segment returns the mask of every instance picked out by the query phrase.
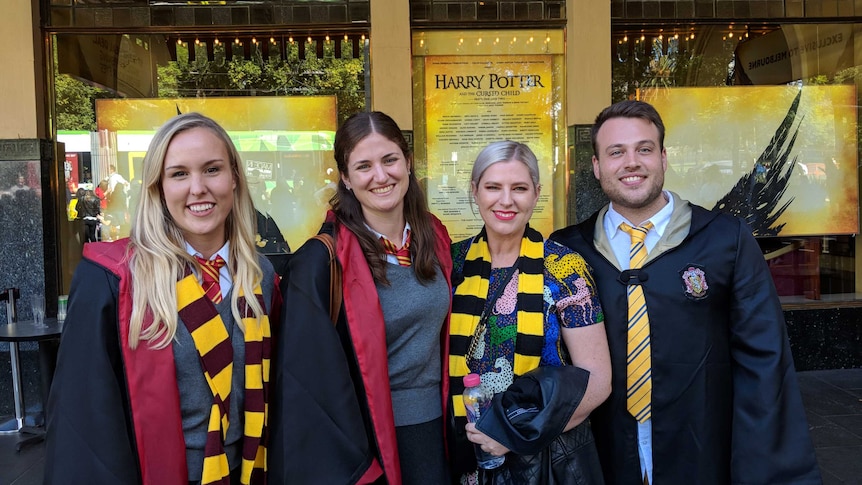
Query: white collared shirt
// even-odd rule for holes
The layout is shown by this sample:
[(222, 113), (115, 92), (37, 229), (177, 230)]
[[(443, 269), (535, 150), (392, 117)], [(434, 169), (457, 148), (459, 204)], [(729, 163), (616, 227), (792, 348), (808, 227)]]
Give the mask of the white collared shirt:
[[(213, 260), (217, 256), (221, 256), (226, 264), (221, 267), (219, 273), (219, 284), (223, 299), (228, 295), (232, 287), (232, 278), (229, 269), (229, 265), (230, 261), (229, 256), (229, 242), (225, 242), (225, 244), (215, 253), (208, 259)], [(187, 253), (193, 256), (203, 258), (202, 254), (191, 246), (187, 241), (185, 244)], [(198, 275), (198, 282), (202, 284), (202, 280), (200, 275)]]
[[(409, 223), (405, 222), (405, 226), (404, 230), (402, 234), (402, 239), (400, 244), (396, 244), (396, 248), (402, 248), (407, 241), (407, 235), (410, 228)], [(396, 255), (386, 253), (386, 262), (398, 265), (399, 263)], [(378, 238), (383, 238), (389, 240), (384, 234), (378, 232), (372, 228), (367, 224), (364, 226), (373, 234)]]
[[(619, 228), (620, 224), (624, 222), (633, 227), (645, 224), (648, 220), (654, 225), (648, 232), (644, 242), (648, 253), (654, 248), (666, 229), (670, 221), (674, 206), (673, 196), (667, 191), (662, 192), (668, 203), (654, 215), (645, 221), (635, 222), (629, 221), (621, 215), (615, 211), (611, 202), (603, 220), (604, 229), (613, 252), (622, 270), (629, 269), (630, 261), (631, 236)], [(649, 483), (653, 483), (653, 472), (651, 430), (651, 419), (638, 424), (638, 444), (641, 472), (648, 477)]]
[(115, 173), (110, 174), (108, 178), (109, 188), (109, 192), (113, 192), (115, 190), (117, 183), (121, 183), (125, 185), (129, 183), (122, 175), (117, 172), (113, 172)]

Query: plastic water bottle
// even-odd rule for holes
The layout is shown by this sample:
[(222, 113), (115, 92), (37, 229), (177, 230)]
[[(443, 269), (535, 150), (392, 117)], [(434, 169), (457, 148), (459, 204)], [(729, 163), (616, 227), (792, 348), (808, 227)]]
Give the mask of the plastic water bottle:
[[(469, 422), (474, 423), (478, 420), (485, 411), (490, 408), (494, 394), (481, 386), (481, 379), (478, 374), (472, 373), (464, 376), (463, 381), (465, 388), (463, 395), (463, 399), (466, 409), (466, 415)], [(502, 465), (505, 460), (505, 456), (495, 456), (482, 450), (480, 445), (474, 444), (475, 451), (478, 467), (485, 469), (493, 469)]]

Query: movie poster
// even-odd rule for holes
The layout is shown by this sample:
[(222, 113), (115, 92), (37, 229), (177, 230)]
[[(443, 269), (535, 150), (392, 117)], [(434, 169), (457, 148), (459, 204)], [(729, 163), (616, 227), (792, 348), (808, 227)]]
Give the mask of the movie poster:
[(283, 253), (289, 248), (295, 250), (309, 237), (317, 233), (323, 220), (329, 199), (335, 190), (338, 174), (332, 153), (337, 121), (336, 97), (332, 96), (312, 97), (251, 97), (151, 99), (108, 99), (96, 101), (97, 146), (93, 148), (94, 184), (107, 178), (112, 164), (127, 183), (120, 188), (126, 192), (106, 208), (108, 228), (105, 238), (123, 237), (128, 234), (131, 219), (141, 187), (141, 167), (149, 143), (157, 129), (167, 120), (180, 113), (199, 112), (217, 121), (228, 133), (240, 154), (257, 213), (257, 245), (262, 253)]
[(554, 159), (553, 140), (552, 55), (505, 55), (496, 57), (462, 56), (425, 56), (424, 87), (428, 186), (427, 193), (430, 209), (446, 225), (453, 240), (460, 240), (478, 233), (483, 224), (470, 195), (470, 174), (476, 155), (490, 142), (508, 139), (527, 144), (538, 157), (540, 171), (541, 195), (529, 225), (546, 235), (553, 231), (553, 189), (552, 176)]
[(678, 88), (642, 91), (639, 96), (657, 108), (666, 126), (665, 144), (668, 160), (666, 187), (697, 204), (741, 216), (751, 225), (756, 236), (791, 236), (858, 233), (857, 116), (855, 87), (851, 85), (826, 86), (759, 86)]

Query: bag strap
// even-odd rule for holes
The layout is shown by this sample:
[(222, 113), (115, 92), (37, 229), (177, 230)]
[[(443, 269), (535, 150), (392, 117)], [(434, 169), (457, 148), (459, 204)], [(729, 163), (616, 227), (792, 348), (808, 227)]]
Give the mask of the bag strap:
[(333, 326), (337, 324), (339, 314), (342, 302), (342, 288), (341, 273), (337, 259), (335, 243), (333, 236), (326, 232), (322, 232), (312, 237), (323, 243), (327, 248), (330, 258), (329, 262), (330, 266), (330, 303), (329, 313)]

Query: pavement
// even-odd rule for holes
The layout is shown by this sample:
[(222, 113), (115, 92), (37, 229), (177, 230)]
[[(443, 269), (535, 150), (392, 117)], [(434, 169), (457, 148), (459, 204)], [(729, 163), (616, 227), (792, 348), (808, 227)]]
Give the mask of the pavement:
[[(824, 485), (862, 485), (862, 368), (850, 369), (807, 371), (797, 373), (816, 454), (823, 478)], [(36, 485), (42, 483), (44, 471), (44, 442), (25, 446), (19, 451), (15, 449), (20, 437), (14, 435), (0, 435), (0, 485)]]
[(834, 485), (843, 484), (862, 485), (862, 368), (854, 369), (807, 371), (797, 373), (813, 443), (822, 475), (824, 485)]

